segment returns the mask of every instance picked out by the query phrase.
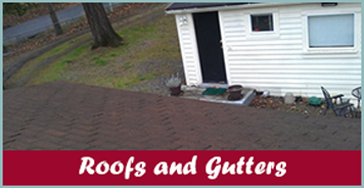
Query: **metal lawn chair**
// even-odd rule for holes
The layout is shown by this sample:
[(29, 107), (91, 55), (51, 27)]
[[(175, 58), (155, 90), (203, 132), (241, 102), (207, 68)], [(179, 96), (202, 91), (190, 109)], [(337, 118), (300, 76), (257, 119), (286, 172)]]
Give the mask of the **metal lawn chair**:
[(356, 98), (357, 98), (358, 101), (357, 106), (357, 110), (355, 114), (356, 114), (356, 117), (360, 117), (361, 108), (360, 108), (361, 92), (361, 87), (362, 86), (358, 87), (352, 90), (352, 95)]
[[(345, 95), (339, 94), (341, 95), (336, 95), (331, 97), (329, 92), (322, 86), (321, 85), (321, 89), (325, 98), (326, 104), (326, 108), (324, 114), (325, 115), (327, 110), (331, 108), (334, 112), (336, 116), (345, 116), (345, 118), (347, 114), (351, 114), (353, 118), (355, 110), (352, 103), (343, 103), (342, 97)], [(334, 99), (336, 103), (337, 100), (340, 100), (340, 104), (336, 104), (331, 101)]]
[(358, 99), (358, 103), (357, 108), (360, 109), (360, 105), (361, 95), (361, 87), (362, 86), (358, 87), (352, 90), (352, 95), (356, 98)]

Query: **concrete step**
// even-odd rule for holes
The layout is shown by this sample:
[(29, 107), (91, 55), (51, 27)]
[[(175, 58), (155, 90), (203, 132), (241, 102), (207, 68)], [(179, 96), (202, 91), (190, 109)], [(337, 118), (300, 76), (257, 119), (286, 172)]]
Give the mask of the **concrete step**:
[(202, 95), (202, 93), (207, 89), (204, 87), (195, 87), (183, 85), (182, 87), (183, 95), (180, 96), (183, 98), (192, 99), (204, 101), (220, 103), (238, 105), (248, 106), (253, 100), (255, 96), (255, 92), (254, 89), (248, 88), (243, 88), (242, 93), (241, 91), (242, 97), (242, 99), (233, 101), (228, 99), (230, 97), (229, 96), (228, 92), (226, 92), (222, 95)]

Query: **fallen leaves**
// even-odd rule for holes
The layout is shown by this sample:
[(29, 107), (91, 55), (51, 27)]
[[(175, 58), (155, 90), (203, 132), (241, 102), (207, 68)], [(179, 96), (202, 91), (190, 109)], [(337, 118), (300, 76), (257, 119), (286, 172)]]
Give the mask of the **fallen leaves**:
[(302, 98), (302, 101), (298, 101), (292, 104), (284, 104), (284, 100), (283, 97), (275, 97), (271, 96), (267, 98), (263, 98), (262, 96), (256, 96), (249, 106), (252, 107), (259, 109), (273, 109), (278, 111), (282, 111), (298, 113), (305, 115), (315, 114), (316, 115), (322, 115), (322, 109), (326, 106), (324, 105), (318, 107), (314, 106), (308, 104), (308, 98)]

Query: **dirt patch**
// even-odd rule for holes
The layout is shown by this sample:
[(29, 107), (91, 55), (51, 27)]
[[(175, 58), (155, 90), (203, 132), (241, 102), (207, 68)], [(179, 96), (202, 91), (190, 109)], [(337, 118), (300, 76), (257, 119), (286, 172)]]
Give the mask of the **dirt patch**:
[[(183, 67), (182, 63), (180, 59), (170, 59), (166, 61), (160, 61), (154, 60), (143, 63), (143, 65), (138, 67), (137, 69), (139, 69), (140, 73), (139, 77), (146, 77), (144, 76), (149, 74), (147, 73), (154, 72), (163, 72), (163, 74), (158, 74), (154, 75), (149, 79), (144, 80), (140, 83), (130, 88), (131, 91), (150, 93), (158, 94), (168, 96), (170, 93), (169, 89), (166, 85), (165, 83), (171, 76), (173, 73), (174, 75), (178, 74), (182, 80), (182, 83), (185, 84), (184, 77)], [(147, 70), (144, 68), (148, 67), (149, 69)]]
[[(273, 110), (289, 112), (308, 116), (323, 116), (324, 111), (325, 113), (326, 106), (327, 105), (323, 104), (319, 106), (314, 106), (309, 104), (308, 102), (309, 98), (304, 98), (300, 101), (297, 101), (292, 104), (285, 104), (284, 102), (284, 98), (282, 97), (278, 97), (270, 96), (266, 98), (265, 98), (261, 95), (257, 96), (256, 96), (249, 106), (254, 108), (261, 109), (269, 109)], [(327, 111), (325, 116), (329, 116), (334, 117), (335, 115), (334, 113), (331, 109), (327, 110)], [(356, 118), (360, 118), (360, 112), (359, 115), (358, 113), (359, 117)]]

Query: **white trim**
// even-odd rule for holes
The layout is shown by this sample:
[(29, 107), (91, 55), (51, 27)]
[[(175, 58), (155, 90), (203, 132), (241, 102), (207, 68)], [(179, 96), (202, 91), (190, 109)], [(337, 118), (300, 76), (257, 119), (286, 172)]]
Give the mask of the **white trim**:
[(230, 70), (229, 65), (230, 65), (228, 60), (229, 60), (228, 56), (229, 46), (227, 46), (226, 42), (223, 41), (226, 41), (225, 36), (225, 31), (221, 11), (218, 11), (218, 19), (220, 28), (220, 32), (222, 43), (223, 50), (222, 51), (224, 59), (225, 72), (226, 76), (226, 84), (230, 85), (231, 81)]
[(306, 4), (308, 3), (258, 3), (256, 4), (251, 4), (233, 5), (222, 6), (212, 7), (194, 8), (178, 10), (174, 10), (164, 11), (168, 14), (172, 14), (191, 13), (203, 12), (216, 11), (230, 10), (243, 9), (256, 8), (263, 7), (282, 6), (287, 5), (291, 5)]
[[(183, 67), (185, 67), (187, 66), (186, 63), (185, 52), (182, 40), (181, 27), (180, 21), (179, 21), (181, 16), (182, 16), (184, 15), (180, 15), (176, 14), (175, 17), (176, 23), (178, 34), (180, 50), (181, 50), (181, 55), (182, 59)], [(190, 80), (187, 70), (184, 68), (184, 73), (187, 86), (188, 85), (190, 85), (189, 80), (190, 82)]]
[[(274, 39), (278, 39), (280, 36), (279, 16), (279, 12), (277, 8), (272, 8), (268, 9), (261, 9), (245, 11), (244, 13), (244, 17), (246, 21), (246, 35), (247, 39), (252, 40), (261, 40)], [(266, 31), (256, 32), (252, 31), (251, 15), (257, 15), (260, 14), (272, 14), (273, 18), (273, 31)]]
[[(176, 14), (175, 16), (178, 34), (179, 42), (181, 53), (184, 70), (185, 77), (187, 86), (188, 85), (197, 85), (202, 83), (202, 77), (200, 65), (199, 56), (197, 48), (197, 43), (195, 34), (194, 25), (193, 21), (192, 14)], [(183, 45), (182, 33), (181, 29), (182, 27), (186, 27), (188, 28), (191, 41), (194, 65), (196, 70), (197, 78), (196, 83), (191, 83), (188, 70), (186, 69), (187, 65), (186, 55), (185, 53), (185, 49)], [(180, 24), (180, 18), (182, 17), (186, 17), (187, 19), (187, 24)]]
[[(304, 55), (317, 54), (354, 54), (358, 53), (358, 45), (357, 41), (359, 37), (358, 26), (361, 23), (358, 23), (358, 15), (356, 12), (352, 12), (346, 11), (340, 12), (334, 11), (336, 12), (314, 13), (304, 13), (303, 20), (303, 53)], [(330, 47), (310, 48), (309, 45), (309, 33), (308, 31), (309, 27), (308, 18), (311, 16), (320, 16), (341, 15), (347, 15), (349, 14), (354, 15), (354, 46), (352, 47)]]
[(195, 64), (197, 71), (196, 69), (197, 77), (197, 84), (201, 84), (203, 82), (201, 66), (200, 61), (198, 49), (198, 46), (195, 32), (195, 28), (193, 19), (193, 15), (192, 14), (188, 14), (188, 18), (190, 23), (191, 23), (190, 25), (191, 39), (193, 51), (195, 55), (194, 58)]

